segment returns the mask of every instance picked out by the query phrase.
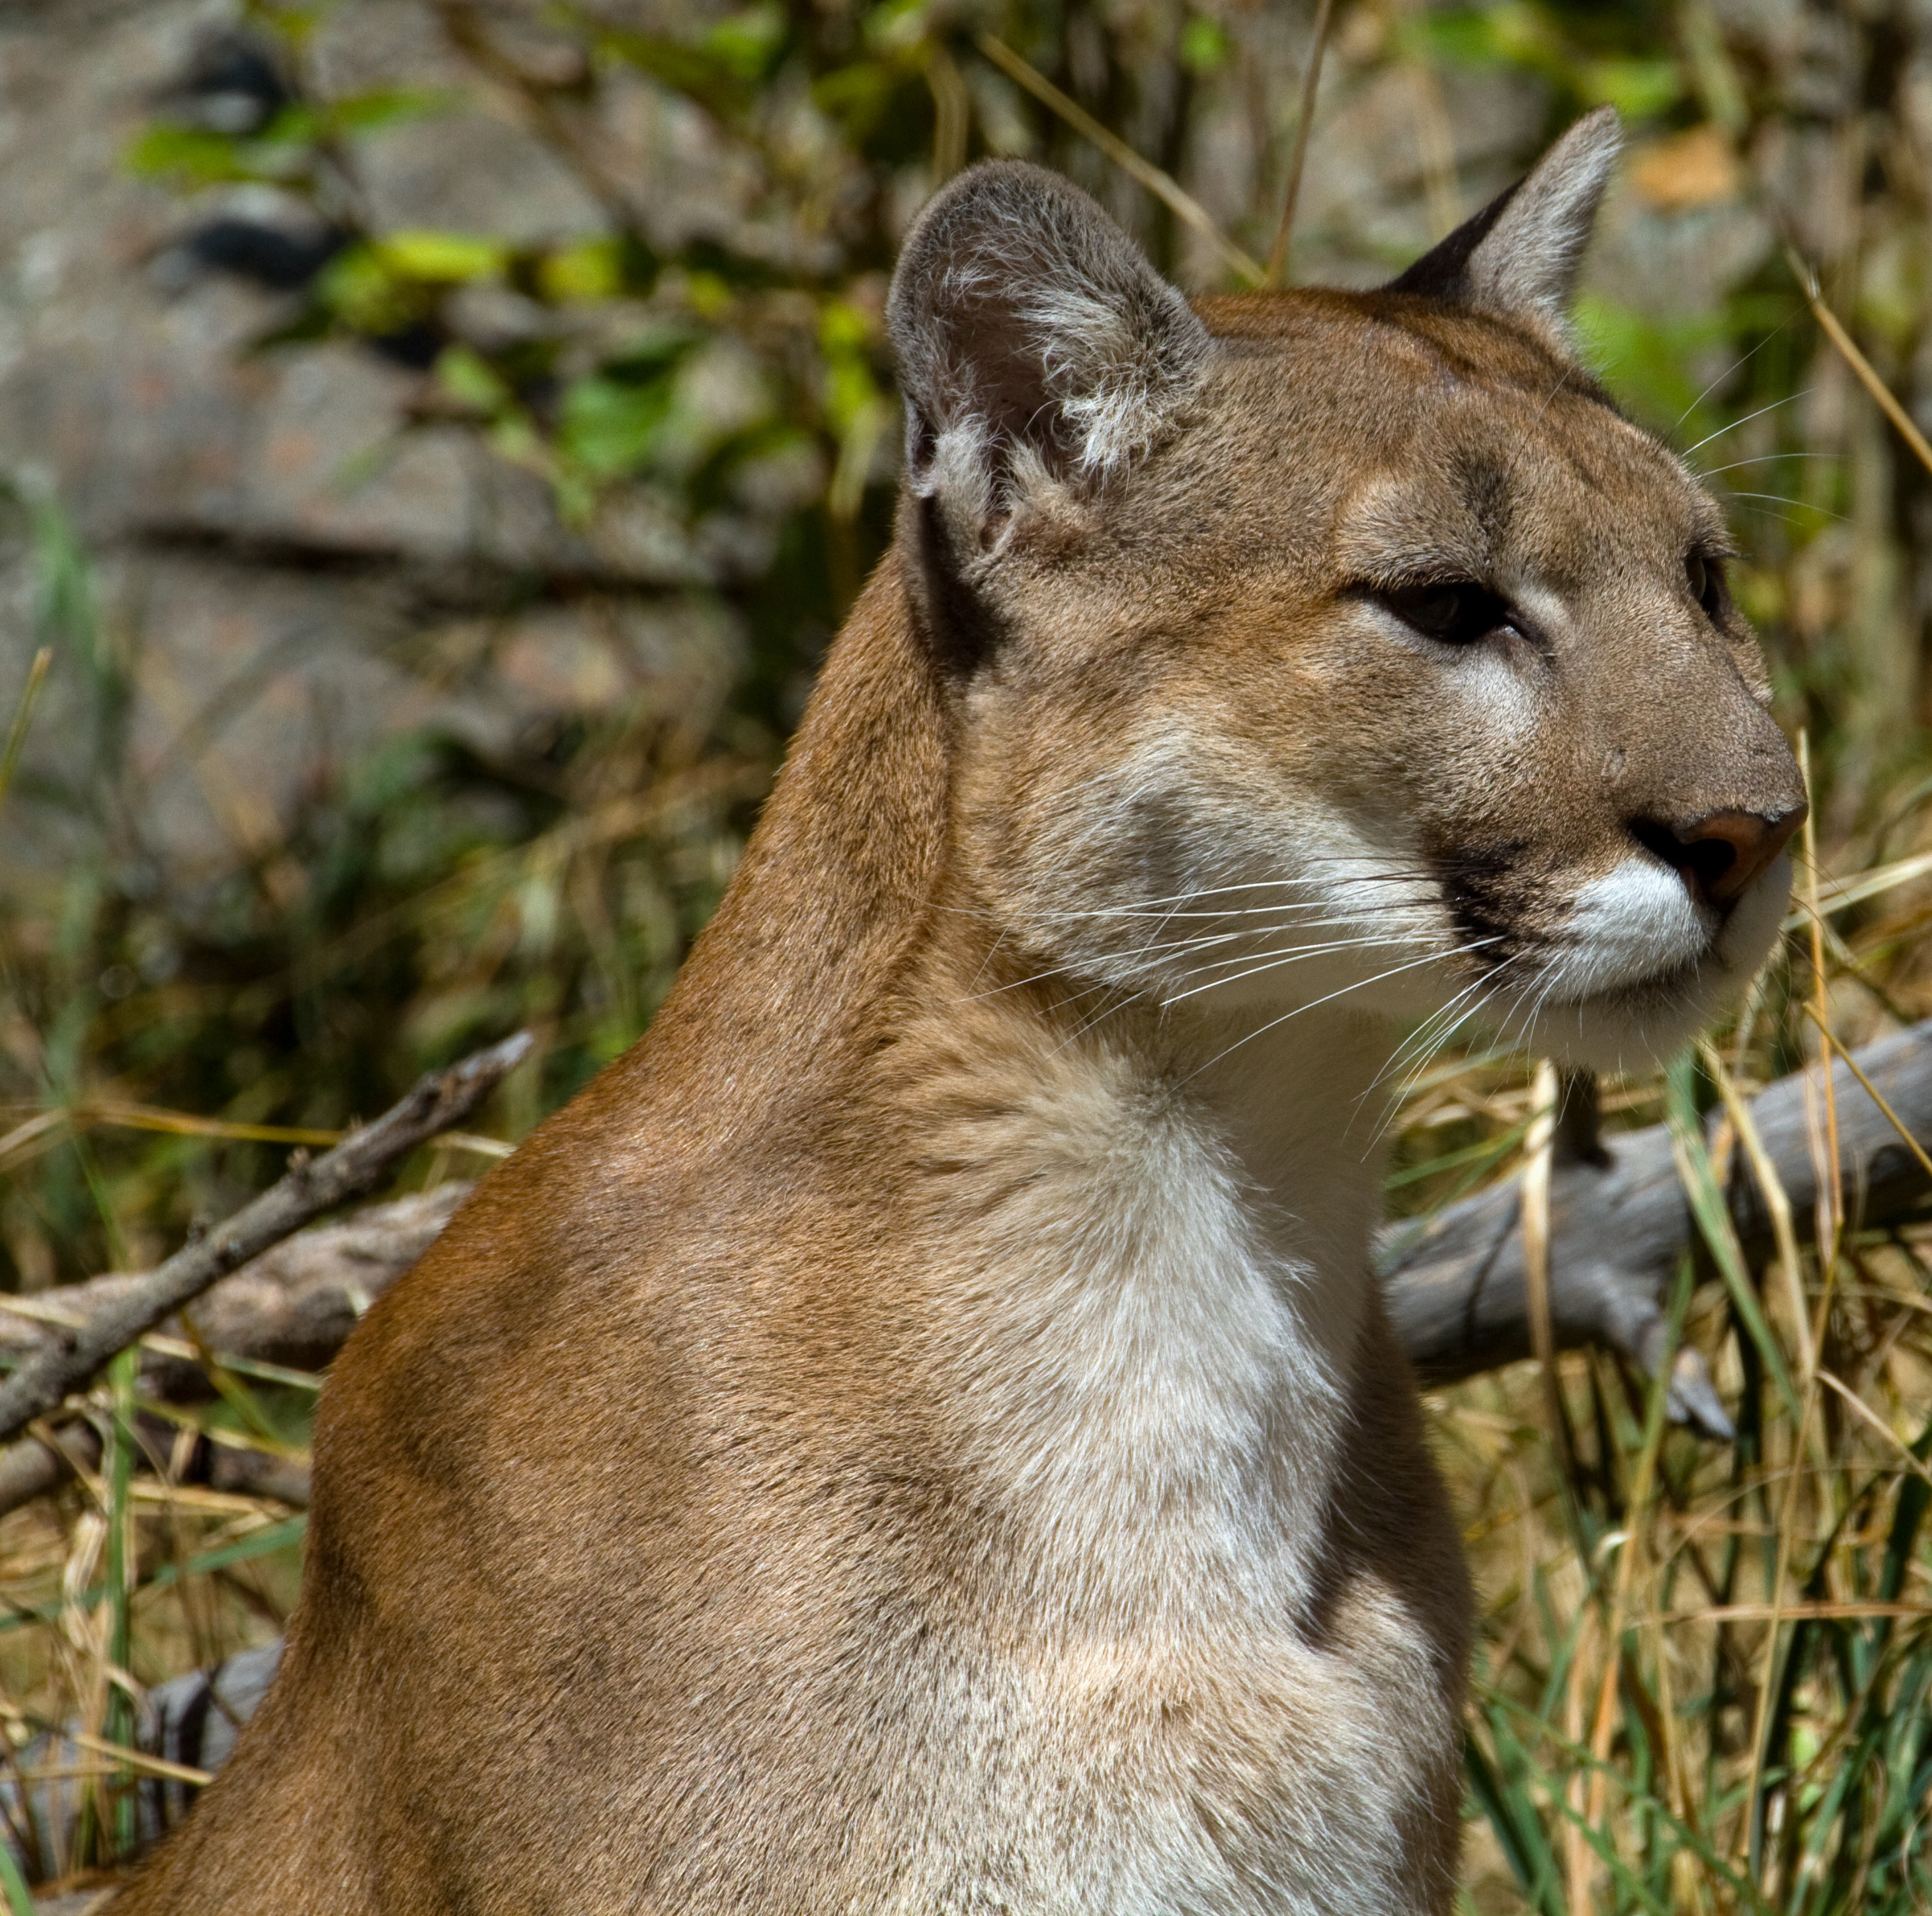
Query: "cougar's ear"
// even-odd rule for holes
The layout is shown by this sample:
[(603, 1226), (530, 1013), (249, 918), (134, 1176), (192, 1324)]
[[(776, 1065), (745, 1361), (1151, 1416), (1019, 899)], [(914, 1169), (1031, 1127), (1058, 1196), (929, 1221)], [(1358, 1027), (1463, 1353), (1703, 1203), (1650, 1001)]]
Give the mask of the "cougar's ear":
[(914, 491), (938, 504), (952, 533), (970, 551), (986, 545), (1029, 491), (1047, 478), (1089, 487), (1121, 471), (1157, 437), (1192, 387), (1209, 344), (1205, 328), (1180, 293), (1160, 278), (1136, 246), (1090, 199), (1058, 175), (1025, 163), (998, 161), (966, 172), (928, 204), (907, 241), (890, 292), (887, 316), (907, 407), (907, 468)]
[(1576, 121), (1526, 177), (1508, 189), (1388, 286), (1387, 291), (1419, 295), (1541, 323), (1568, 343), (1567, 311), (1598, 206), (1621, 145), (1621, 122), (1614, 109), (1603, 106)]

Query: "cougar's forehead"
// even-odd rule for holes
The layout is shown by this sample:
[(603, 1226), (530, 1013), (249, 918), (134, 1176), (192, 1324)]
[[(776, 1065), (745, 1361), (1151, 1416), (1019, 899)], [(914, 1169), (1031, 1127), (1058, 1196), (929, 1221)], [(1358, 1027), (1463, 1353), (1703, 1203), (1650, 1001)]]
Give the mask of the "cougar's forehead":
[(1409, 432), (1354, 473), (1340, 473), (1331, 507), (1332, 561), (1337, 579), (1392, 583), (1445, 573), (1565, 595), (1636, 582), (1633, 573), (1660, 573), (1675, 580), (1689, 550), (1723, 553), (1729, 543), (1718, 508), (1661, 447), (1610, 409), (1589, 397), (1558, 394), (1532, 408), (1519, 394), (1437, 398), (1420, 393)]
[[(1721, 551), (1726, 541), (1718, 510), (1661, 445), (1624, 418), (1588, 373), (1550, 352), (1518, 328), (1469, 315), (1387, 316), (1376, 298), (1310, 295), (1306, 312), (1264, 340), (1237, 334), (1226, 340), (1246, 469), (1258, 475), (1292, 459), (1302, 480), (1298, 507), (1315, 511), (1328, 536), (1321, 555), (1341, 577), (1370, 580), (1453, 568), (1477, 577), (1527, 573), (1558, 592), (1605, 583), (1644, 557), (1674, 571), (1690, 547)], [(1284, 502), (1256, 493), (1249, 503), (1265, 511)]]

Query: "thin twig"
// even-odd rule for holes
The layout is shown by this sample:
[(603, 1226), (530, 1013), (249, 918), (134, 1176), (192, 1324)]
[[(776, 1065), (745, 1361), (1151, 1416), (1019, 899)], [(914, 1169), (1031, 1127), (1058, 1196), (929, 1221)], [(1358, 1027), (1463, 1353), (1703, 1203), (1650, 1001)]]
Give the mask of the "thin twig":
[(976, 36), (976, 45), (988, 58), (1169, 207), (1177, 217), (1203, 236), (1250, 285), (1264, 284), (1268, 277), (1264, 267), (1223, 234), (1210, 215), (1165, 171), (1148, 162), (996, 36), (983, 31)]
[(112, 1759), (110, 1766), (128, 1768), (141, 1774), (182, 1782), (199, 1788), (213, 1782), (213, 1772), (174, 1762), (71, 1728), (62, 1728), (53, 1732), (58, 1739), (71, 1744), (82, 1750)]
[[(1848, 1051), (1840, 1048), (1837, 1053), (1929, 1174), (1932, 1176), (1932, 1159)], [(1829, 1030), (1811, 1004), (1798, 1000), (1798, 1007), (1814, 1022), (1828, 1039)], [(1828, 1071), (1831, 1057), (1827, 1053), (1826, 1063)]]
[(1785, 248), (1786, 259), (1820, 327), (1923, 465), (1932, 472), (1932, 448), (1906, 410), (1879, 376), (1846, 328), (1823, 301), (1816, 274), (1789, 243)]
[[(1932, 873), (1932, 853), (1920, 853), (1881, 866), (1849, 879), (1834, 880), (1819, 888), (1815, 909), (1828, 919), (1838, 913)], [(1786, 918), (1781, 928), (1787, 932), (1803, 928), (1809, 922), (1813, 904), (1802, 901)]]
[(1906, 1468), (1932, 1485), (1932, 1471), (1912, 1453), (1909, 1446), (1860, 1399), (1830, 1372), (1820, 1369), (1818, 1381), (1834, 1391), (1864, 1421), (1880, 1432), (1900, 1453)]
[(1270, 252), (1264, 283), (1270, 286), (1281, 284), (1286, 268), (1294, 215), (1302, 179), (1316, 94), (1333, 11), (1333, 0), (1320, 0), (1313, 31), (1312, 47), (1304, 76), (1299, 116), (1282, 211)]
[(312, 1218), (372, 1186), (384, 1171), (416, 1147), (460, 1122), (528, 1054), (534, 1040), (526, 1031), (474, 1055), (443, 1073), (427, 1075), (392, 1110), (313, 1163), (303, 1162), (230, 1219), (180, 1251), (72, 1334), (26, 1360), (0, 1388), (0, 1439), (10, 1437), (88, 1383), (108, 1361), (229, 1273), (286, 1237)]
[(973, 109), (970, 94), (956, 62), (941, 40), (930, 43), (924, 71), (934, 104), (933, 170), (935, 184), (942, 184), (964, 166)]

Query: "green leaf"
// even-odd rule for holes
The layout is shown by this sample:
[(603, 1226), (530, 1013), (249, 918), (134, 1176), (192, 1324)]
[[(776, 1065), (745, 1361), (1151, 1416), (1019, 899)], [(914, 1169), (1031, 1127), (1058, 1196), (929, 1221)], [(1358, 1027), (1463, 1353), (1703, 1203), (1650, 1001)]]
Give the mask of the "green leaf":
[(8, 1843), (0, 1841), (0, 1890), (4, 1890), (9, 1916), (35, 1916), (35, 1904), (31, 1891)]
[(376, 255), (383, 265), (398, 275), (430, 283), (458, 283), (501, 277), (509, 264), (511, 250), (505, 242), (490, 238), (429, 229), (408, 229), (389, 234), (374, 242)]
[(1544, 71), (1562, 63), (1562, 37), (1536, 7), (1505, 0), (1505, 4), (1411, 16), (1396, 33), (1397, 49), (1406, 57), (1483, 70), (1513, 65)]
[(492, 416), (514, 400), (508, 383), (472, 348), (460, 343), (450, 346), (439, 355), (435, 365), (436, 379), (444, 391), (460, 403)]
[(733, 76), (747, 83), (765, 79), (782, 49), (786, 34), (786, 20), (782, 10), (774, 4), (752, 7), (717, 23), (704, 36), (703, 47)]
[(233, 135), (164, 121), (152, 124), (135, 137), (124, 153), (124, 165), (137, 175), (168, 178), (185, 187), (248, 181), (284, 182), (300, 177), (312, 163), (314, 144), (322, 127), (313, 109), (292, 105), (283, 109), (267, 127), (251, 135)]
[(461, 106), (463, 96), (453, 90), (420, 88), (377, 89), (331, 102), (326, 109), (326, 120), (332, 130), (349, 133), (364, 133), (447, 113)]
[(611, 298), (624, 290), (626, 280), (623, 243), (615, 236), (587, 238), (554, 248), (542, 256), (535, 267), (538, 289), (545, 299), (556, 304), (590, 304)]
[(672, 406), (671, 381), (664, 376), (641, 384), (628, 383), (598, 374), (574, 381), (566, 388), (560, 409), (558, 441), (566, 457), (595, 476), (609, 478), (636, 469), (644, 463)]
[(599, 35), (599, 50), (634, 67), (692, 99), (720, 117), (729, 119), (742, 109), (752, 97), (752, 90), (726, 63), (705, 51), (657, 36), (609, 29)]
[(1648, 120), (1667, 112), (1684, 97), (1687, 89), (1684, 77), (1676, 61), (1668, 58), (1619, 58), (1598, 59), (1583, 63), (1577, 70), (1582, 91), (1592, 103), (1610, 103), (1628, 120)]
[(424, 298), (419, 286), (411, 284), (392, 271), (375, 246), (365, 243), (347, 247), (328, 262), (315, 281), (314, 295), (321, 307), (352, 331), (374, 337), (399, 331), (422, 315)]
[(1197, 75), (1206, 75), (1218, 70), (1227, 61), (1230, 43), (1221, 23), (1206, 16), (1197, 15), (1186, 22), (1178, 39), (1177, 55), (1182, 67)]
[(862, 31), (866, 44), (877, 52), (891, 53), (908, 52), (926, 38), (932, 24), (932, 0), (884, 0), (884, 3), (874, 7), (865, 15)]
[(838, 122), (848, 140), (864, 142), (889, 112), (903, 77), (900, 68), (868, 59), (836, 70), (814, 82), (812, 100), (823, 113)]
[(126, 169), (140, 176), (172, 179), (190, 186), (236, 182), (252, 177), (240, 157), (237, 142), (231, 136), (162, 122), (147, 127), (130, 143), (123, 156)]

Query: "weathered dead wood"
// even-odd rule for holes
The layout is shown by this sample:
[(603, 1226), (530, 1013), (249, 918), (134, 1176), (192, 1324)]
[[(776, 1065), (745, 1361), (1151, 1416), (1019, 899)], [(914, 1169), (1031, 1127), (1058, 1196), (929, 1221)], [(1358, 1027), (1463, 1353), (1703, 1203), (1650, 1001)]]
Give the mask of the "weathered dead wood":
[(91, 1471), (98, 1466), (102, 1447), (97, 1433), (86, 1423), (77, 1423), (51, 1434), (51, 1441), (32, 1438), (0, 1451), (0, 1516), (57, 1488), (77, 1471)]
[(13, 1435), (90, 1381), (114, 1356), (200, 1296), (215, 1282), (292, 1234), (308, 1221), (366, 1189), (407, 1152), (462, 1120), (526, 1054), (532, 1041), (526, 1032), (478, 1054), (442, 1073), (426, 1075), (398, 1105), (312, 1163), (297, 1162), (282, 1180), (220, 1225), (190, 1243), (156, 1270), (130, 1282), (124, 1292), (92, 1315), (81, 1330), (56, 1329), (45, 1348), (24, 1361), (0, 1388), (0, 1439)]
[[(298, 1232), (212, 1285), (192, 1308), (194, 1330), (213, 1354), (312, 1372), (322, 1368), (338, 1351), (361, 1312), (419, 1257), (440, 1232), (472, 1186), (454, 1182), (358, 1211), (344, 1219)], [(0, 1299), (0, 1352), (18, 1362), (44, 1351), (55, 1335), (52, 1326), (82, 1323), (145, 1281), (143, 1275), (112, 1274), (20, 1299)], [(143, 1395), (175, 1402), (193, 1402), (214, 1394), (203, 1366), (194, 1357), (150, 1347), (142, 1351), (140, 1387)], [(184, 1342), (188, 1333), (177, 1317), (156, 1327), (159, 1338)]]
[[(1665, 1329), (1664, 1297), (1693, 1229), (1676, 1171), (1666, 1127), (1605, 1136), (1609, 1162), (1600, 1166), (1570, 1157), (1555, 1166), (1551, 1192), (1550, 1297), (1558, 1348), (1607, 1345), (1649, 1372), (1660, 1355)], [(1516, 1186), (1510, 1183), (1447, 1209), (1422, 1231), (1401, 1224), (1386, 1227), (1378, 1239), (1378, 1264), (1398, 1336), (1425, 1381), (1453, 1381), (1531, 1354)], [(1911, 1151), (1842, 1060), (1832, 1071), (1844, 1189), (1852, 1222), (1872, 1227), (1899, 1219), (1925, 1199), (1929, 1181)], [(1801, 1234), (1810, 1234), (1820, 1190), (1823, 1076), (1816, 1066), (1765, 1089), (1750, 1107), (1768, 1157), (1787, 1192)], [(1916, 1138), (1932, 1136), (1932, 1020), (1860, 1049), (1856, 1061)], [(1772, 1240), (1769, 1212), (1741, 1151), (1735, 1152), (1730, 1194), (1732, 1214), (1748, 1251), (1768, 1252)], [(1713, 1436), (1730, 1432), (1702, 1370), (1684, 1368), (1673, 1377), (1672, 1412)]]

